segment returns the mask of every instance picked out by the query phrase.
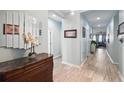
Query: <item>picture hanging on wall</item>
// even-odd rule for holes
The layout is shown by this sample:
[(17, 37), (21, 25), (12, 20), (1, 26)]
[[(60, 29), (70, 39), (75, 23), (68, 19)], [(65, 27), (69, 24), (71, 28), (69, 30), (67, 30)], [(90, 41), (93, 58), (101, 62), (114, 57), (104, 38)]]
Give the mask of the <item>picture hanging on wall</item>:
[(77, 30), (76, 29), (73, 29), (69, 30), (64, 30), (64, 38), (77, 38)]
[(108, 44), (110, 41), (110, 34), (108, 34)]
[(3, 34), (13, 34), (13, 25), (11, 24), (4, 24)]
[(14, 34), (19, 34), (19, 25), (14, 25)]
[[(13, 25), (11, 24), (4, 24), (3, 34), (13, 34)], [(14, 25), (14, 34), (19, 34), (19, 25)]]
[(82, 29), (82, 37), (85, 38), (86, 38), (86, 28), (84, 26)]
[(123, 21), (120, 25), (119, 23), (118, 30), (118, 35), (124, 34), (124, 22)]

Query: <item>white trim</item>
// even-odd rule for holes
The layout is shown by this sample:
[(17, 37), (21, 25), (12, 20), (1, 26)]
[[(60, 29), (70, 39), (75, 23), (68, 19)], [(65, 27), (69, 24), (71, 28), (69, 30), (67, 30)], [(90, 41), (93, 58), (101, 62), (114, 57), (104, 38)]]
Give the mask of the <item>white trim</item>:
[(83, 66), (83, 64), (87, 61), (88, 57), (88, 55), (84, 60), (84, 62), (82, 59), (81, 63), (82, 61), (81, 66)]
[(58, 56), (54, 56), (53, 59), (55, 59), (61, 57), (61, 55), (56, 55)]
[(120, 77), (122, 82), (124, 82), (124, 78), (122, 74), (121, 75), (120, 71), (118, 71), (119, 77)]
[(107, 54), (109, 57), (112, 64), (120, 64), (116, 62), (114, 62), (112, 58), (108, 52), (108, 50), (106, 50)]
[(62, 64), (65, 64), (73, 67), (80, 68), (80, 66), (79, 65), (75, 65), (65, 61), (62, 61)]

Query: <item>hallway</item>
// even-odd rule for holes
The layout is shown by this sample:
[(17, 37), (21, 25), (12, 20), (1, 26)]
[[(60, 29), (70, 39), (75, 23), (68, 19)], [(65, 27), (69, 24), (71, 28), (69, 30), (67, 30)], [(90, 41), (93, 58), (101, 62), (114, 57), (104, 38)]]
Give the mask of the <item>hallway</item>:
[(106, 49), (100, 48), (98, 50), (97, 48), (96, 54), (92, 55), (89, 56), (86, 62), (79, 67), (69, 66), (70, 65), (60, 64), (62, 63), (58, 61), (62, 61), (59, 59), (55, 60), (54, 67), (54, 77), (53, 75), (54, 82), (120, 82), (121, 80), (118, 73), (118, 69), (117, 65), (111, 63), (111, 62), (107, 54), (107, 53)]

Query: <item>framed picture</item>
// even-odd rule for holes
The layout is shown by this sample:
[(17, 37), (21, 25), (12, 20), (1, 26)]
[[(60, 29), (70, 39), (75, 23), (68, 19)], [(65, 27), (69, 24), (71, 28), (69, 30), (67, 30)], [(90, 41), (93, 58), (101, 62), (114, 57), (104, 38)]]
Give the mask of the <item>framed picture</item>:
[(108, 34), (108, 40), (107, 40), (109, 44), (110, 42), (110, 34)]
[[(13, 34), (13, 25), (11, 24), (4, 24), (3, 34)], [(14, 34), (19, 34), (19, 25), (14, 25)]]
[(122, 22), (118, 27), (118, 35), (123, 34), (124, 34), (124, 22)]
[(85, 38), (86, 38), (86, 28), (84, 26), (82, 29), (82, 37)]
[(64, 38), (77, 38), (77, 30), (75, 29), (71, 29), (73, 30), (64, 30)]
[(11, 24), (4, 24), (3, 34), (13, 34), (13, 25)]
[(19, 25), (14, 25), (14, 34), (19, 34)]

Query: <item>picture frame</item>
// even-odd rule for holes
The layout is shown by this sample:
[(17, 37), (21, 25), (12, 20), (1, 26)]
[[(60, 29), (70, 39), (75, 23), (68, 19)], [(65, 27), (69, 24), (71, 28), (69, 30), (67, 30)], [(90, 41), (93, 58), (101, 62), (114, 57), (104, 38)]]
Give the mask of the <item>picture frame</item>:
[(4, 34), (13, 34), (13, 25), (11, 24), (4, 24), (3, 28), (4, 26), (3, 33)]
[(14, 33), (13, 30), (13, 25), (11, 24), (4, 24), (3, 28), (4, 26), (3, 30), (3, 34), (19, 34), (19, 25), (14, 25)]
[(14, 34), (19, 34), (19, 25), (14, 25)]
[(76, 29), (73, 29), (69, 30), (64, 30), (64, 38), (77, 38), (77, 30)]
[(86, 28), (84, 27), (82, 27), (82, 38), (86, 38)]
[(110, 34), (108, 34), (108, 38), (107, 42), (110, 43)]
[(118, 35), (120, 35), (124, 34), (124, 22), (122, 22), (122, 23), (118, 25)]

